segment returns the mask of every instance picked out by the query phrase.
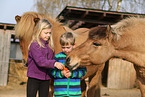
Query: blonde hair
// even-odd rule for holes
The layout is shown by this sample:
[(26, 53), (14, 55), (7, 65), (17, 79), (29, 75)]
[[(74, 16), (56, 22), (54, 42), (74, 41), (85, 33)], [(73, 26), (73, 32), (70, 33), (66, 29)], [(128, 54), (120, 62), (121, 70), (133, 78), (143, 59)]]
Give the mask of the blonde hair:
[[(52, 29), (52, 26), (48, 20), (44, 19), (40, 19), (38, 23), (36, 25), (34, 32), (34, 34), (30, 43), (28, 47), (29, 50), (30, 46), (32, 43), (33, 42), (35, 41), (39, 43), (38, 44), (41, 46), (39, 47), (44, 47), (44, 45), (41, 41), (39, 35), (40, 37), (40, 32), (41, 34), (42, 30), (47, 29)], [(52, 35), (51, 33), (49, 41), (49, 44), (48, 44), (51, 49), (54, 50), (53, 42)]]
[(60, 38), (60, 43), (62, 46), (67, 45), (70, 43), (71, 45), (75, 45), (75, 38), (73, 34), (74, 33), (68, 32), (66, 32), (62, 34)]

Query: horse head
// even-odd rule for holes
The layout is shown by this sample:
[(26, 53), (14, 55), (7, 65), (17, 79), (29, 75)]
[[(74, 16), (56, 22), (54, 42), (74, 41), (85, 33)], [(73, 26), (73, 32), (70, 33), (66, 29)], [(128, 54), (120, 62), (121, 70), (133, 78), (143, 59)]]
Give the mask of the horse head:
[(102, 64), (106, 61), (112, 56), (112, 52), (114, 49), (111, 43), (112, 39), (112, 31), (110, 27), (111, 26), (105, 27), (97, 26), (99, 27), (95, 27), (91, 29), (90, 28), (89, 35), (89, 36), (87, 40), (82, 44), (76, 48), (67, 56), (66, 63), (71, 69), (75, 69), (80, 66), (87, 66), (91, 64)]
[(23, 61), (25, 65), (27, 64), (28, 54), (28, 46), (32, 38), (33, 32), (36, 24), (39, 20), (40, 19), (37, 14), (38, 13), (32, 12), (27, 12), (25, 13), (21, 16), (17, 15), (16, 17), (15, 15), (15, 19), (17, 23), (15, 27), (15, 37), (19, 39), (20, 41), (20, 47), (22, 51), (23, 57)]
[(145, 23), (145, 19), (143, 18), (132, 17), (121, 20), (120, 22), (119, 22), (113, 25), (105, 27), (101, 26), (95, 27), (90, 30), (88, 39), (81, 45), (75, 49), (68, 55), (67, 60), (66, 62), (69, 67), (73, 69), (77, 68), (79, 66), (93, 64), (101, 64), (105, 62), (109, 59), (113, 57), (117, 57), (122, 58), (139, 66), (141, 66), (145, 67), (144, 65), (145, 61), (144, 62), (145, 44), (145, 38), (144, 34), (145, 28), (144, 29)]

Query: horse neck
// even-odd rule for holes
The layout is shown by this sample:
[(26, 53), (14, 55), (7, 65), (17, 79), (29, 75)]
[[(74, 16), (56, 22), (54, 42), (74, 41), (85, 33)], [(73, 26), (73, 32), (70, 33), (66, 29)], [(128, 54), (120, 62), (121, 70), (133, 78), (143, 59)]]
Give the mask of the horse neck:
[(57, 54), (61, 52), (62, 50), (61, 49), (60, 40), (59, 40), (61, 35), (65, 32), (66, 32), (66, 29), (58, 23), (57, 22), (53, 22), (52, 26), (53, 24), (52, 33), (53, 42), (55, 50), (55, 54)]

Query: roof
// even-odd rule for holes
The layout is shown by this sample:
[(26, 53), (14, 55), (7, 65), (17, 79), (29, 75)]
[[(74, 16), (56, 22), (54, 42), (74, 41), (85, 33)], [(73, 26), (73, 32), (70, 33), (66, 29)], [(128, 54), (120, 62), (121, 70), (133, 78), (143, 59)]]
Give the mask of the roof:
[[(14, 27), (15, 29), (15, 24), (7, 23), (0, 23), (0, 30), (5, 30), (6, 32), (8, 29), (11, 34), (11, 43), (19, 43), (19, 40), (17, 39), (15, 39), (15, 32)], [(2, 32), (3, 32), (4, 31), (2, 31)]]
[(14, 30), (15, 24), (5, 23), (0, 23), (0, 29), (9, 30)]
[(109, 11), (97, 9), (85, 8), (70, 6), (66, 6), (60, 13), (56, 18), (60, 22), (66, 24), (68, 24), (69, 27), (73, 29), (75, 29), (83, 27), (89, 28), (94, 27), (100, 25), (104, 25), (113, 24), (119, 21), (124, 18), (131, 16), (145, 16), (145, 14), (141, 14), (133, 13), (123, 12)]

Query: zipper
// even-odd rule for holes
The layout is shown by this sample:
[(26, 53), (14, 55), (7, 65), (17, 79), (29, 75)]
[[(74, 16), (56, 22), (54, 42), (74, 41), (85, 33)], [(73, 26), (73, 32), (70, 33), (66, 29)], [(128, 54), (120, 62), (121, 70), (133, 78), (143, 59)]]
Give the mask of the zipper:
[(48, 80), (46, 79), (47, 77), (47, 72), (46, 70), (45, 80)]
[(70, 78), (68, 78), (67, 90), (67, 96), (69, 97), (69, 88)]
[[(46, 45), (47, 49), (47, 60), (49, 60), (48, 56), (49, 54), (49, 50), (47, 46)], [(45, 81), (47, 77), (47, 73), (49, 72), (47, 72), (48, 70), (49, 69), (46, 70)]]
[(49, 60), (48, 56), (49, 54), (49, 50), (47, 46), (46, 45), (47, 49), (47, 60)]

